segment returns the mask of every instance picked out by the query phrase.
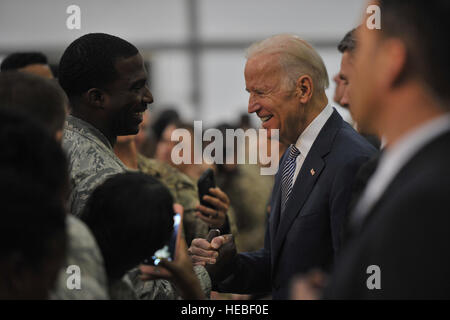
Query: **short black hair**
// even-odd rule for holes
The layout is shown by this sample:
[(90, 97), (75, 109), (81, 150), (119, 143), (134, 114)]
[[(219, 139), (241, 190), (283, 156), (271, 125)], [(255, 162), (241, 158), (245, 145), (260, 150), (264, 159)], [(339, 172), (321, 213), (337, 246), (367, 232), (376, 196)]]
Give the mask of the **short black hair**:
[(337, 49), (338, 47), (339, 52), (343, 53), (347, 51), (352, 52), (355, 50), (357, 42), (356, 41), (355, 35), (356, 29), (353, 29), (348, 32), (345, 35), (338, 45)]
[(138, 54), (138, 49), (133, 45), (125, 40), (115, 36), (103, 33), (91, 33), (80, 37), (72, 42), (65, 50), (60, 60), (59, 67), (59, 83), (70, 99), (77, 97), (92, 88), (103, 88), (117, 79), (117, 72), (114, 66), (118, 58), (128, 58)]
[(0, 106), (23, 111), (29, 114), (35, 119), (42, 122), (53, 137), (56, 132), (63, 129), (65, 119), (68, 105), (68, 100), (65, 93), (55, 80), (46, 79), (32, 74), (11, 71), (0, 73)]
[(15, 171), (19, 177), (22, 176), (31, 178), (42, 183), (56, 196), (62, 200), (68, 196), (69, 186), (68, 162), (64, 152), (58, 142), (48, 132), (41, 124), (33, 119), (27, 114), (4, 108), (0, 108), (0, 148), (1, 152), (0, 163), (0, 168), (8, 168)]
[(48, 64), (47, 57), (43, 54), (39, 52), (23, 52), (21, 53), (14, 53), (7, 56), (2, 62), (0, 66), (1, 72), (20, 69), (29, 65), (36, 64)]
[(429, 1), (413, 0), (378, 0), (382, 16), (380, 33), (381, 37), (388, 38), (394, 37), (400, 39), (404, 42), (407, 49), (407, 62), (400, 80), (412, 77), (416, 77), (420, 79), (444, 105), (450, 106), (450, 86), (448, 74), (450, 70), (450, 48), (448, 44), (448, 37), (447, 33), (450, 28), (450, 1), (446, 0), (433, 0)]
[(161, 248), (170, 238), (173, 227), (173, 199), (168, 189), (161, 183), (152, 177), (142, 173), (128, 172), (111, 177), (93, 191), (81, 216), (82, 220), (89, 226), (95, 237), (102, 253), (104, 259), (106, 271), (110, 279), (117, 279), (122, 277), (127, 271), (136, 266), (146, 258), (150, 257), (156, 250)]

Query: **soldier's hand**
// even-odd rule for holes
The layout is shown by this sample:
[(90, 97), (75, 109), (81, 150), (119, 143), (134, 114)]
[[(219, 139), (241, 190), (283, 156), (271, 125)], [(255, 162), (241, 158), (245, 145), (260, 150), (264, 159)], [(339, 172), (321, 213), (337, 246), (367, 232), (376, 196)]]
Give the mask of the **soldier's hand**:
[[(198, 238), (192, 241), (191, 246), (188, 250), (189, 255), (190, 254), (192, 261), (194, 265), (199, 265), (206, 266), (206, 264), (216, 264), (216, 259), (219, 255), (216, 249), (212, 247), (211, 243), (204, 239)], [(215, 247), (220, 247), (220, 246), (215, 239)]]
[(207, 202), (212, 205), (214, 209), (201, 205), (200, 204), (196, 206), (196, 214), (199, 218), (205, 222), (212, 228), (222, 228), (226, 224), (227, 218), (227, 213), (230, 205), (230, 201), (228, 197), (220, 188), (216, 187), (217, 188), (210, 188), (209, 191), (212, 194), (203, 196), (203, 200)]
[(236, 254), (236, 248), (232, 234), (226, 234), (228, 235), (219, 236), (212, 239), (211, 243), (204, 239), (194, 239), (188, 251), (194, 264), (197, 265), (204, 265), (213, 281), (220, 281), (228, 275), (230, 271), (230, 266)]

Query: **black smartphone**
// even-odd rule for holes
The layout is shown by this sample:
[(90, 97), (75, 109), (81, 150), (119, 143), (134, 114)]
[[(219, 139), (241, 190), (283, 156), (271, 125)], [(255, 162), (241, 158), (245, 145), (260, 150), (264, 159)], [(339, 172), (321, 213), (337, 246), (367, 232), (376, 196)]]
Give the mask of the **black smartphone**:
[(214, 174), (213, 170), (210, 168), (203, 172), (201, 176), (198, 180), (198, 191), (200, 202), (203, 205), (210, 208), (215, 209), (210, 203), (204, 201), (203, 198), (204, 195), (211, 195), (208, 190), (211, 188), (215, 188), (216, 186), (215, 181)]
[(170, 239), (168, 243), (162, 248), (156, 251), (151, 257), (144, 260), (142, 264), (157, 266), (160, 262), (162, 258), (164, 258), (170, 261), (174, 260), (176, 256), (176, 251), (179, 245), (181, 237), (180, 227), (182, 224), (182, 214), (178, 213), (174, 213), (174, 223), (173, 227), (174, 229)]

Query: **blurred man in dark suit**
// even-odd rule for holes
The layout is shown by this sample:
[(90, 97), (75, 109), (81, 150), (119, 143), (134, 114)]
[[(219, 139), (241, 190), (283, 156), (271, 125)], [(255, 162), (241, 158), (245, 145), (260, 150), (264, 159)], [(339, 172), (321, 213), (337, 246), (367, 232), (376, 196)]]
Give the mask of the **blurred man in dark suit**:
[[(355, 53), (357, 46), (356, 31), (356, 27), (345, 34), (345, 35), (338, 45), (338, 49), (342, 54), (340, 71), (338, 75), (341, 81), (342, 93), (339, 104), (348, 110), (352, 113), (351, 91), (355, 89), (354, 82), (354, 73)], [(348, 211), (351, 212), (366, 186), (368, 181), (374, 172), (378, 164), (380, 153), (376, 153), (372, 158), (361, 166), (356, 176)], [(380, 137), (375, 134), (370, 132), (370, 130), (359, 125), (355, 121), (354, 127), (363, 137), (377, 149), (380, 149), (381, 145)], [(346, 220), (343, 229), (343, 243), (351, 236), (352, 229), (348, 226), (348, 220)]]
[(279, 129), (279, 140), (289, 146), (280, 163), (280, 169), (276, 175), (270, 203), (271, 210), (266, 235), (264, 248), (258, 251), (234, 255), (232, 250), (224, 250), (232, 243), (229, 236), (216, 237), (211, 243), (203, 239), (194, 239), (190, 250), (195, 263), (207, 263), (215, 287), (222, 292), (247, 293), (258, 293), (271, 292), (274, 299), (287, 299), (290, 281), (294, 274), (305, 272), (314, 267), (328, 269), (340, 250), (340, 231), (343, 220), (346, 215), (353, 179), (358, 169), (376, 150), (351, 127), (346, 123), (329, 103), (324, 91), (328, 84), (328, 75), (322, 60), (315, 50), (306, 42), (293, 35), (278, 35), (255, 44), (249, 48), (245, 72), (246, 88), (250, 95), (248, 113), (256, 113), (262, 122), (262, 127), (268, 129)]
[(450, 234), (447, 229), (450, 224), (450, 118), (449, 114), (450, 96), (448, 74), (450, 70), (449, 47), (443, 40), (449, 27), (450, 2), (441, 0), (431, 1), (380, 0), (372, 3), (381, 7), (382, 25), (380, 30), (369, 30), (365, 24), (357, 30), (358, 47), (355, 59), (355, 76), (352, 112), (357, 122), (372, 131), (383, 134), (387, 143), (376, 170), (355, 207), (351, 220), (354, 237), (337, 264), (328, 287), (325, 291), (324, 298), (395, 299), (450, 298)]
[[(357, 44), (355, 37), (356, 29), (353, 29), (347, 33), (338, 45), (338, 49), (342, 54), (340, 71), (338, 75), (339, 77), (342, 94), (340, 98), (339, 104), (343, 107), (349, 110), (352, 115), (351, 99), (350, 98), (351, 94), (352, 78), (354, 71), (354, 54)], [(370, 142), (375, 148), (379, 149), (381, 145), (380, 138), (365, 128), (360, 126), (356, 121), (354, 124), (354, 128)]]

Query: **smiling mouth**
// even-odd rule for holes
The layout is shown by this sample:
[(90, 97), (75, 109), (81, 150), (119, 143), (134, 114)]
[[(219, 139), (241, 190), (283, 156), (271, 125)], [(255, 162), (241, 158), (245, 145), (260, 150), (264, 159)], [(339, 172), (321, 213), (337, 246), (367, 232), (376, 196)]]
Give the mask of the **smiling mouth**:
[(145, 109), (144, 111), (134, 112), (132, 114), (133, 118), (138, 120), (141, 121), (142, 121), (144, 115)]
[(263, 121), (261, 122), (266, 122), (270, 120), (273, 116), (271, 115), (263, 117), (261, 117), (259, 118)]

